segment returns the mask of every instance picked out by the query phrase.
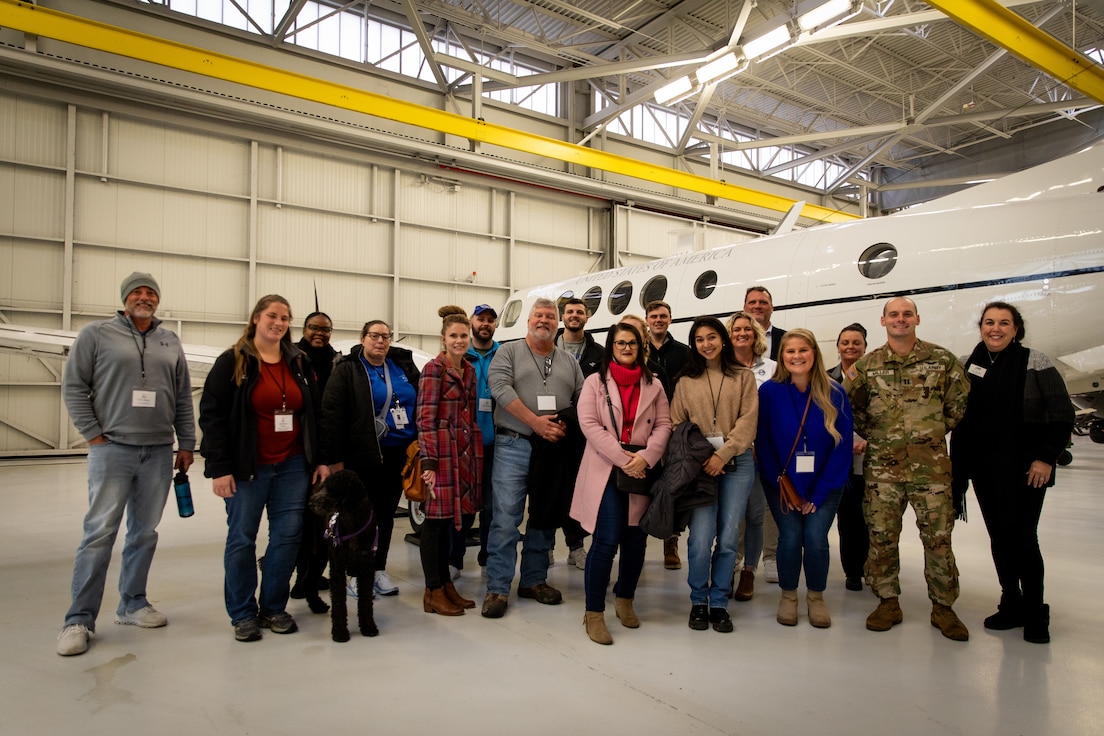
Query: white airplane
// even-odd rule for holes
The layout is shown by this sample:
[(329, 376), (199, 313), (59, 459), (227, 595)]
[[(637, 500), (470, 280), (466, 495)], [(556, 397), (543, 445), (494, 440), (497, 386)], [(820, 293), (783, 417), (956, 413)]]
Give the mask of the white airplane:
[[(775, 310), (771, 323), (783, 328), (805, 327), (815, 332), (830, 366), (836, 362), (835, 340), (841, 328), (855, 321), (867, 327), (872, 348), (885, 342), (879, 318), (886, 299), (903, 294), (916, 300), (921, 318), (919, 337), (967, 355), (979, 339), (977, 325), (983, 304), (998, 298), (1018, 306), (1028, 327), (1025, 343), (1047, 354), (1058, 364), (1072, 395), (1099, 391), (1104, 381), (1104, 332), (1100, 320), (1104, 289), (1104, 191), (1104, 142), (1068, 156), (889, 216), (775, 234), (751, 241), (571, 278), (514, 292), (503, 308), (497, 338), (507, 340), (524, 336), (530, 304), (538, 297), (560, 300), (576, 296), (592, 311), (587, 330), (603, 333), (626, 312), (644, 316), (644, 304), (659, 298), (671, 304), (675, 324), (671, 330), (684, 341), (691, 321), (700, 314), (726, 318), (742, 307), (747, 286), (764, 285), (771, 291)], [(1104, 442), (1104, 420), (1099, 420), (1093, 438)]]

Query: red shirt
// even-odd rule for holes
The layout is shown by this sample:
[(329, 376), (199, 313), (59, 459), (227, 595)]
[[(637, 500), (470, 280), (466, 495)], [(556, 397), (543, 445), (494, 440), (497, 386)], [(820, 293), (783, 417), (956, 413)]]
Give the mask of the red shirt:
[[(264, 465), (273, 464), (285, 461), (292, 457), (303, 454), (300, 413), (303, 407), (303, 395), (292, 373), (283, 359), (271, 364), (260, 360), (260, 377), (250, 396), (250, 403), (257, 422), (257, 463)], [(291, 412), (292, 431), (276, 432), (276, 414), (282, 410)]]

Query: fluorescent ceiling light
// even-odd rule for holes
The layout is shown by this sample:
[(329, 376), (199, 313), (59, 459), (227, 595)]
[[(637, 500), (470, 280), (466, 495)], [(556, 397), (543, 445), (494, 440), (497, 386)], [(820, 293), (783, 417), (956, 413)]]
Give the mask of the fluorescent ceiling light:
[(741, 65), (742, 57), (731, 51), (718, 58), (704, 65), (696, 71), (696, 76), (699, 84), (707, 84), (732, 75), (741, 71)]
[(782, 25), (760, 37), (749, 42), (743, 46), (744, 55), (750, 60), (759, 58), (775, 50), (783, 47), (791, 42), (790, 32), (786, 25)]
[(825, 28), (835, 24), (854, 14), (852, 0), (829, 0), (821, 5), (798, 17), (797, 21), (800, 29), (804, 32)]
[(692, 92), (694, 88), (693, 83), (688, 75), (677, 79), (658, 89), (654, 95), (656, 102), (662, 105), (673, 102), (687, 95)]

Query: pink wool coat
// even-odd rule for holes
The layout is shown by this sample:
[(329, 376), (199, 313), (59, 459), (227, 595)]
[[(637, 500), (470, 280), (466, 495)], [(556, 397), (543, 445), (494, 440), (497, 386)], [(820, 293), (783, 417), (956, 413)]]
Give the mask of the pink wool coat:
[[(604, 385), (596, 372), (586, 379), (578, 401), (579, 424), (587, 442), (576, 481), (570, 516), (578, 521), (587, 532), (593, 533), (601, 500), (613, 468), (625, 466), (629, 459), (620, 445), (618, 434), (623, 421), (621, 400), (615, 381), (609, 377)], [(650, 382), (642, 381), (639, 401), (630, 444), (647, 446), (640, 453), (652, 468), (663, 458), (672, 430), (668, 400), (659, 379)], [(637, 526), (650, 501), (649, 496), (629, 494), (629, 524)], [(608, 390), (617, 427), (612, 427), (606, 400)]]

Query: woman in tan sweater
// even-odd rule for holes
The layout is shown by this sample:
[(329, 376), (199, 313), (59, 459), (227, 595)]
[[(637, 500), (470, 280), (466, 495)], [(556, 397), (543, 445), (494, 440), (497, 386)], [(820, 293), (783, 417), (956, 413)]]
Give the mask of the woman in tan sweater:
[(754, 464), (751, 448), (757, 428), (758, 402), (755, 376), (737, 363), (729, 334), (720, 321), (712, 317), (699, 317), (693, 322), (690, 332), (691, 351), (689, 360), (676, 384), (671, 410), (672, 425), (688, 421), (695, 423), (716, 448), (714, 453), (703, 465), (704, 472), (717, 478), (717, 497), (713, 503), (692, 510), (689, 522), (688, 557), (692, 607), (688, 626), (695, 630), (713, 629), (722, 633), (733, 632), (733, 625), (727, 611), (737, 551), (739, 525), (744, 516), (754, 477)]

